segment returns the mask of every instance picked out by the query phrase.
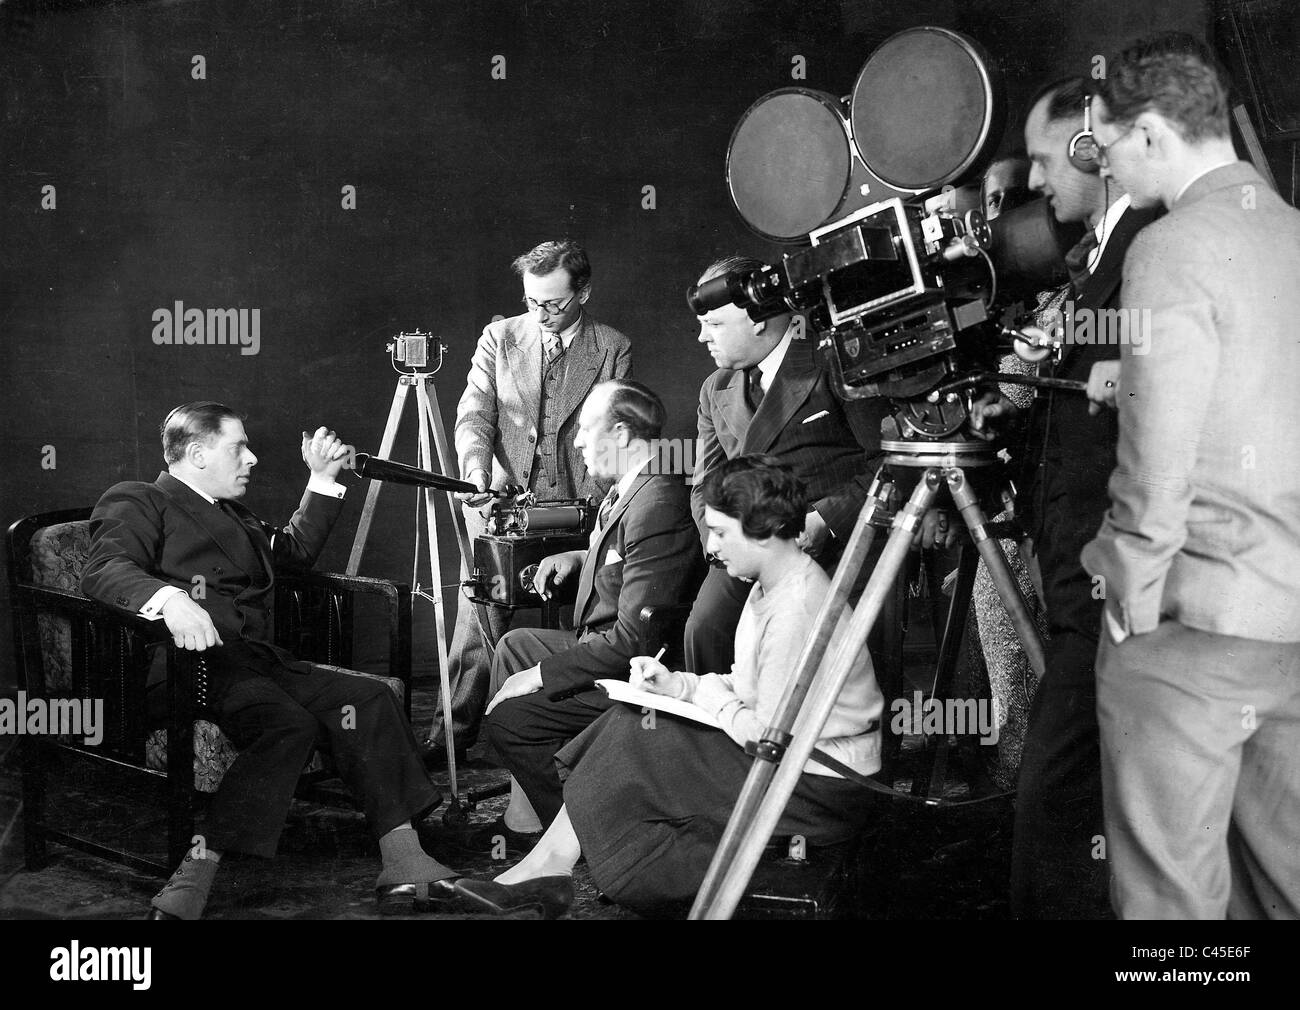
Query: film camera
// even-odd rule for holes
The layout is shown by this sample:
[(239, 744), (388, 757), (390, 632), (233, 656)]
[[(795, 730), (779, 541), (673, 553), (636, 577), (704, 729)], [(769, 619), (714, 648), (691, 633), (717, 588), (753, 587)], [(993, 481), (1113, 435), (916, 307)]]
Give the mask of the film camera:
[(513, 493), (492, 503), (487, 515), (485, 533), (474, 540), (472, 574), (464, 584), (466, 595), (475, 602), (511, 610), (539, 606), (543, 603), (533, 588), (533, 578), (541, 561), (550, 555), (585, 548), (597, 518), (597, 506), (589, 500), (560, 500), (537, 502), (532, 493), (514, 489)]
[(988, 223), (979, 209), (962, 209), (960, 185), (975, 180), (992, 159), (1002, 132), (1004, 100), (999, 76), (977, 43), (953, 31), (921, 26), (892, 36), (868, 57), (847, 100), (796, 87), (770, 93), (751, 106), (733, 132), (727, 158), (727, 180), (735, 208), (755, 232), (770, 240), (804, 245), (753, 273), (724, 275), (689, 289), (688, 302), (696, 315), (733, 302), (757, 321), (791, 311), (804, 312), (846, 397), (884, 396), (894, 404), (893, 429), (886, 439), (958, 440), (979, 389), (998, 377), (996, 361), (1013, 347), (1029, 361), (1045, 353), (1051, 340), (1041, 330), (1003, 325), (1003, 310), (1015, 297), (1065, 280), (1063, 259), (1073, 237), (1057, 228), (1045, 200), (1035, 200)]

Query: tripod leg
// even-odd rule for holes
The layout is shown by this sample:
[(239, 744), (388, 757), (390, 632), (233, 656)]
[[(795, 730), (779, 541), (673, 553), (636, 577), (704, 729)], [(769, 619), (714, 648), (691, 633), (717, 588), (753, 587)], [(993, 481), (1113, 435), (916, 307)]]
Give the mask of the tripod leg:
[(1036, 677), (1041, 680), (1046, 670), (1043, 646), (1036, 627), (999, 543), (986, 531), (986, 518), (966, 480), (964, 472), (958, 466), (947, 470), (946, 477), (950, 491), (965, 521), (977, 549), (988, 570)]
[[(972, 592), (979, 555), (964, 545), (960, 550), (957, 575), (940, 642), (931, 689), (931, 696), (941, 700), (950, 697), (956, 667), (959, 660), (959, 649), (969, 614)], [(949, 745), (947, 734), (941, 733), (928, 737), (926, 745), (926, 760), (922, 762), (912, 785), (911, 795), (930, 797), (944, 788), (946, 774), (946, 764)]]
[[(372, 480), (368, 488), (345, 573), (352, 576), (358, 573), (382, 482)], [(380, 445), (379, 456), (385, 459), (389, 458), (399, 425), (409, 386), (404, 375), (399, 378)]]
[[(904, 563), (914, 534), (937, 492), (941, 474), (934, 468), (927, 469), (905, 507), (895, 517), (891, 534), (839, 646), (822, 664), (812, 660), (812, 642), (800, 659), (793, 684), (786, 692), (772, 728), (765, 732), (761, 744), (774, 743), (775, 755), (756, 759), (691, 911), (690, 919), (729, 918), (734, 912), (768, 841), (775, 829), (844, 684), (861, 652)], [(819, 631), (826, 622), (824, 650), (842, 610), (842, 599), (833, 615), (828, 612), (837, 601), (828, 598), (814, 626)], [(869, 503), (855, 528), (854, 537), (858, 537), (873, 504)], [(843, 573), (851, 586), (857, 573)], [(856, 559), (860, 568), (865, 552)], [(788, 741), (789, 750), (779, 753)], [(843, 574), (837, 569), (836, 582)]]
[[(444, 729), (451, 791), (454, 799), (459, 794), (454, 751), (454, 736), (451, 718), (451, 697), (446, 625), (436, 520), (435, 491), (426, 487), (423, 492), (432, 584), (431, 589), (434, 605), (439, 667), (441, 703), (444, 715)], [(421, 382), (417, 387), (417, 398), (421, 405), (419, 416), (419, 459), (421, 468), (428, 469), (432, 466), (429, 419), (427, 409), (429, 405)]]

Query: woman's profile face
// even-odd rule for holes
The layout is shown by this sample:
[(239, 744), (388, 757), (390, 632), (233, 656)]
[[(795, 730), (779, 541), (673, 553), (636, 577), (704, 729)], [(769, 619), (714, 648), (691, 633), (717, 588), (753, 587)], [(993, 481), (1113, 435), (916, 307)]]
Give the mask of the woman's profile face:
[(725, 564), (728, 574), (736, 578), (756, 579), (760, 571), (764, 541), (753, 539), (744, 534), (739, 520), (706, 505), (704, 516), (707, 531), (706, 552), (715, 556)]

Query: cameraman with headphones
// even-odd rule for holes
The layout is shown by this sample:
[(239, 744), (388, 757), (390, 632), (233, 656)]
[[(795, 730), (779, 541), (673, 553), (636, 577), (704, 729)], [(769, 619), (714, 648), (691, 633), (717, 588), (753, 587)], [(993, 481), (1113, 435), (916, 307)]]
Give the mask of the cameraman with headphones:
[[(1047, 84), (1030, 100), (1024, 138), (1031, 164), (1029, 187), (1047, 198), (1058, 222), (1083, 222), (1089, 230), (1066, 257), (1072, 285), (1063, 311), (1073, 324), (1061, 327), (1067, 339), (1051, 372), (1058, 377), (1088, 382), (1088, 397), (1051, 391), (1031, 405), (1027, 426), (1027, 456), (1038, 463), (1017, 504), (1034, 539), (1041, 570), (1050, 637), (1046, 647), (1046, 673), (1033, 698), (1018, 781), (1012, 866), (1011, 911), (1018, 918), (1108, 918), (1106, 862), (1094, 854), (1103, 830), (1099, 737), (1094, 665), (1104, 604), (1080, 562), (1080, 552), (1097, 530), (1109, 505), (1107, 481), (1116, 464), (1118, 424), (1114, 409), (1119, 380), (1120, 334), (1101, 325), (1119, 302), (1124, 255), (1135, 233), (1154, 218), (1154, 212), (1131, 209), (1128, 195), (1100, 172), (1087, 79), (1067, 78)], [(1020, 412), (1007, 398), (988, 393), (972, 411), (972, 428), (985, 438)], [(1074, 333), (1089, 335), (1090, 342), (1071, 343)]]

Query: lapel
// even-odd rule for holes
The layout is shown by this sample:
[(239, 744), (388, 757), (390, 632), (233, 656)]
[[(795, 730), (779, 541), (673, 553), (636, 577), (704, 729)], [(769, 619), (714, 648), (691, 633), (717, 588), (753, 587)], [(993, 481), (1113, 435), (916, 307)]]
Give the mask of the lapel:
[[(197, 526), (217, 545), (235, 567), (254, 577), (260, 569), (269, 577), (273, 574), (269, 556), (259, 547), (254, 546), (257, 539), (237, 521), (226, 515), (216, 506), (209, 503), (189, 487), (166, 472), (162, 472), (156, 482), (157, 486), (194, 521)], [(236, 510), (243, 514), (252, 515), (241, 505), (236, 504)]]
[[(739, 454), (739, 447), (744, 440), (754, 415), (745, 399), (743, 371), (724, 372), (714, 392), (715, 411), (714, 416), (720, 443), (728, 456)], [(728, 437), (724, 441), (723, 434), (724, 430)]]
[[(810, 343), (806, 341), (792, 340), (774, 379), (753, 417), (739, 450), (743, 454), (768, 451), (780, 432), (784, 430), (798, 407), (805, 402), (821, 374), (814, 357)], [(743, 386), (743, 377), (737, 385)]]
[(502, 345), (505, 361), (505, 381), (512, 382), (518, 392), (519, 402), (534, 413), (539, 413), (541, 393), (542, 346), (540, 328), (527, 316), (517, 329), (507, 330)]
[[(564, 380), (560, 385), (557, 396), (555, 429), (557, 433), (577, 408), (582, 404), (601, 371), (607, 351), (600, 347), (593, 321), (584, 309), (582, 325), (565, 353), (566, 367)], [(538, 374), (540, 384), (541, 368), (539, 363)]]
[[(1130, 207), (1120, 217), (1095, 270), (1074, 295), (1074, 310), (1085, 309), (1092, 311), (1108, 306), (1111, 302), (1122, 281), (1124, 259), (1128, 248), (1135, 234), (1159, 215), (1158, 209), (1136, 210)], [(1084, 345), (1071, 345), (1061, 360), (1062, 369), (1076, 356)]]
[(633, 481), (626, 494), (621, 495), (610, 514), (609, 521), (589, 548), (581, 571), (574, 612), (574, 627), (580, 631), (584, 624), (587, 609), (593, 598), (594, 578), (597, 569), (603, 562), (609, 539), (634, 496), (649, 482), (651, 475), (643, 470)]

